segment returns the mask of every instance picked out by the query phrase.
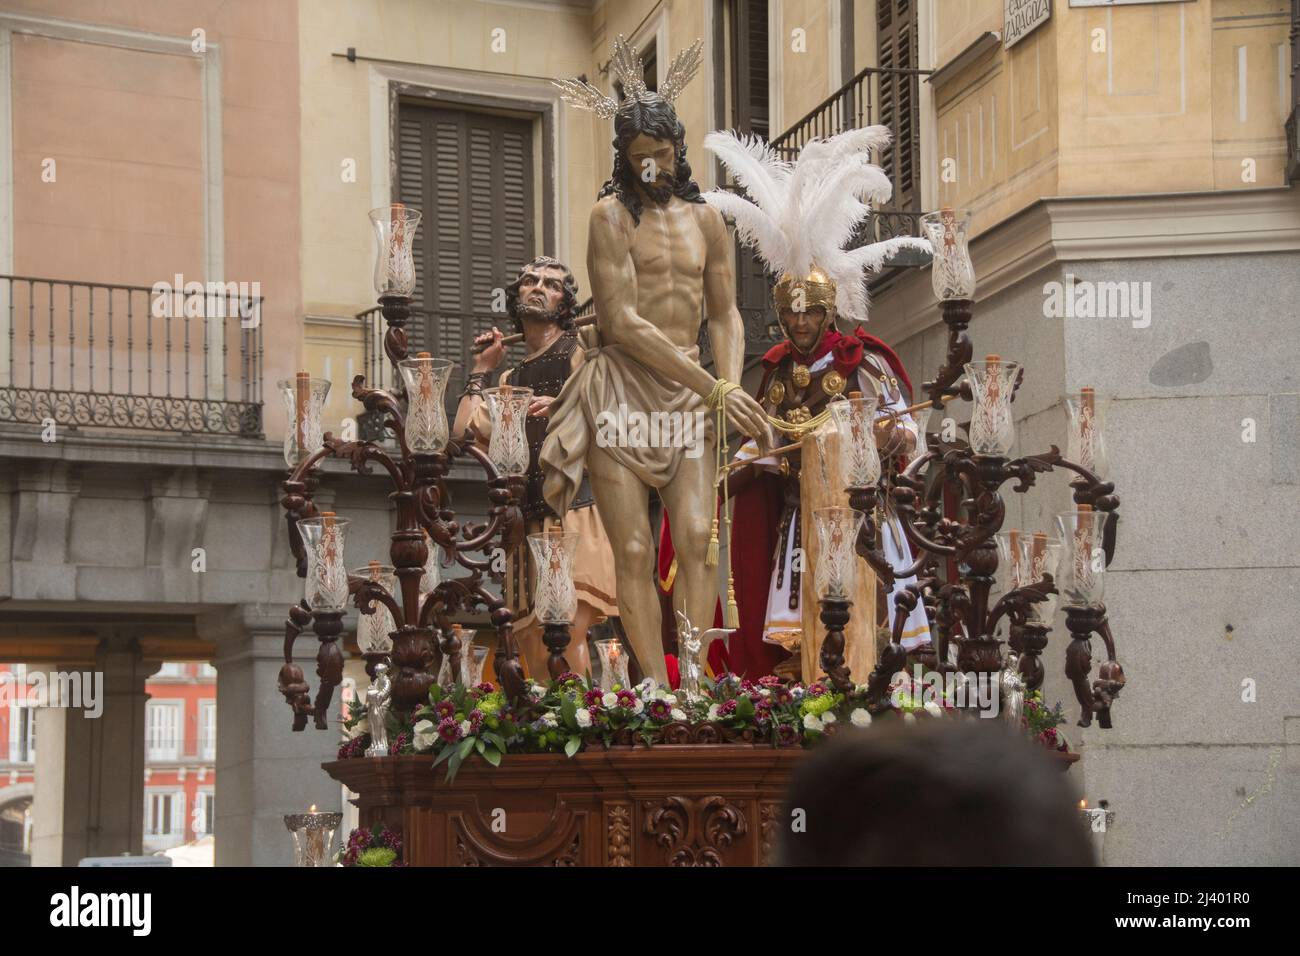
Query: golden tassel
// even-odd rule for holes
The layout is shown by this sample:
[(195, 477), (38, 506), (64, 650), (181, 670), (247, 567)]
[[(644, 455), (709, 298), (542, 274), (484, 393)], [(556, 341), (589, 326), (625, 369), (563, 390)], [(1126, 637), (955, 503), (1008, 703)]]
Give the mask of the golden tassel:
[(728, 578), (728, 585), (727, 600), (724, 618), (724, 627), (730, 629), (735, 629), (739, 628), (739, 620), (738, 605), (736, 600), (733, 577), (729, 571)]
[(716, 567), (719, 562), (719, 525), (717, 517), (713, 519), (711, 535), (706, 554), (706, 565), (710, 567)]

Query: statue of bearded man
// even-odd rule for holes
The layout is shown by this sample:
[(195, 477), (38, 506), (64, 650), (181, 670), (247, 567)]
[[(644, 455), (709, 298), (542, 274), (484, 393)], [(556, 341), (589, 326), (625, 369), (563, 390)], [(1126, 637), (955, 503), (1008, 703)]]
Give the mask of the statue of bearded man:
[[(545, 497), (559, 514), (579, 487), (585, 461), (596, 503), (613, 548), (620, 616), (644, 673), (666, 684), (668, 677), (662, 648), (660, 611), (655, 583), (655, 546), (647, 505), (650, 488), (663, 500), (675, 536), (679, 563), (676, 604), (692, 621), (712, 621), (720, 583), (718, 569), (708, 562), (716, 511), (714, 410), (722, 406), (729, 426), (769, 448), (770, 436), (765, 414), (756, 400), (738, 388), (744, 349), (744, 329), (736, 304), (732, 242), (721, 214), (703, 202), (686, 160), (685, 131), (668, 100), (641, 89), (614, 112), (615, 167), (589, 216), (588, 267), (598, 321), (599, 347), (591, 349), (556, 401), (540, 461), (546, 469)], [(697, 345), (702, 314), (707, 322), (718, 378), (701, 367)], [(608, 429), (612, 415), (640, 422), (657, 415), (658, 422), (677, 422), (676, 429)], [(681, 425), (685, 419), (699, 424), (699, 430)]]

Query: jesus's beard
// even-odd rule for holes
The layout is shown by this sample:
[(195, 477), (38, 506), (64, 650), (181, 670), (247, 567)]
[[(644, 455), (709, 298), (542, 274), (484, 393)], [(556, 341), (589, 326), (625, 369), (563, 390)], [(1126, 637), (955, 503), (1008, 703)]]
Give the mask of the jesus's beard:
[(671, 178), (664, 176), (660, 176), (653, 180), (642, 184), (642, 188), (648, 198), (659, 205), (666, 205), (673, 196), (673, 184)]

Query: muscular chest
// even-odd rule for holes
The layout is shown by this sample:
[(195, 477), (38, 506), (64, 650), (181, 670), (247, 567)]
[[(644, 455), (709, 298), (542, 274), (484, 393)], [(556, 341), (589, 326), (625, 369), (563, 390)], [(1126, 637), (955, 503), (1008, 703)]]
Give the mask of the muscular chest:
[(696, 221), (694, 213), (686, 203), (678, 201), (666, 207), (648, 205), (642, 210), (641, 220), (634, 233), (631, 252), (639, 279), (648, 278), (698, 279), (702, 275), (706, 254), (705, 239)]

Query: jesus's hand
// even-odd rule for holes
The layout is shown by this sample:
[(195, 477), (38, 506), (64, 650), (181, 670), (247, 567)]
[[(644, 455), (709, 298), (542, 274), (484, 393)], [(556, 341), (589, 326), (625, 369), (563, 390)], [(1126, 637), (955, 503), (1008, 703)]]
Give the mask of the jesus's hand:
[(726, 415), (729, 426), (758, 443), (761, 458), (772, 446), (771, 434), (765, 413), (757, 401), (742, 390), (737, 388), (728, 393), (725, 400)]

